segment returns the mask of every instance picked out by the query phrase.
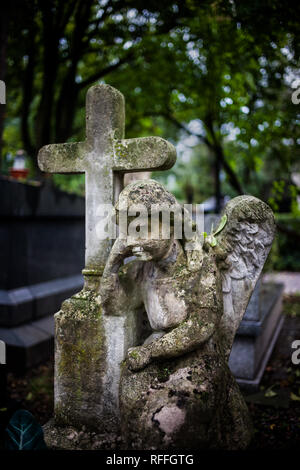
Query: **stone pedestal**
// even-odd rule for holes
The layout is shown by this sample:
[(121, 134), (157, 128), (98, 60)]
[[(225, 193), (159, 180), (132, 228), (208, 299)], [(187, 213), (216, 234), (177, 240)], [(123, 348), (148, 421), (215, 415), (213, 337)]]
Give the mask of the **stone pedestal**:
[(229, 363), (230, 368), (240, 386), (251, 391), (257, 389), (279, 334), (283, 321), (281, 314), (282, 308), (282, 304), (283, 284), (262, 284), (259, 282), (254, 291), (247, 308), (246, 312), (237, 332), (230, 356)]
[(62, 426), (68, 424), (79, 425), (98, 426), (97, 417), (101, 403), (103, 385), (102, 380), (105, 368), (106, 344), (101, 309), (96, 297), (90, 292), (83, 291), (64, 302), (61, 309), (55, 316), (55, 423)]
[(88, 429), (97, 431), (97, 433), (108, 433), (117, 432), (119, 427), (119, 393), (120, 365), (125, 358), (128, 348), (135, 344), (142, 328), (141, 317), (137, 312), (131, 312), (118, 316), (107, 316), (103, 314), (100, 304), (100, 299), (93, 290), (85, 289), (64, 302), (61, 309), (55, 316), (55, 399), (54, 422), (56, 429), (55, 434), (59, 433), (59, 428), (65, 434), (64, 426), (73, 426), (79, 430), (84, 424)]

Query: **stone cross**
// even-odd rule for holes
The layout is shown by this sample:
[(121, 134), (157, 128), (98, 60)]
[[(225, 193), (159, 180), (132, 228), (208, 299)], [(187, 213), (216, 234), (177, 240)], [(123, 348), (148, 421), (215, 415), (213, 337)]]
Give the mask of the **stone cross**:
[(88, 90), (86, 102), (86, 138), (84, 142), (73, 143), (53, 144), (45, 146), (39, 151), (38, 158), (39, 166), (42, 171), (52, 173), (85, 173), (86, 177), (86, 253), (84, 274), (86, 281), (89, 275), (98, 277), (101, 275), (111, 247), (110, 239), (100, 240), (97, 236), (96, 227), (99, 222), (99, 207), (103, 204), (113, 204), (117, 199), (123, 185), (123, 175), (127, 172), (138, 172), (168, 169), (172, 167), (176, 159), (176, 151), (172, 144), (159, 137), (152, 137), (124, 139), (125, 117), (125, 103), (123, 95), (117, 90), (108, 85), (95, 85)]

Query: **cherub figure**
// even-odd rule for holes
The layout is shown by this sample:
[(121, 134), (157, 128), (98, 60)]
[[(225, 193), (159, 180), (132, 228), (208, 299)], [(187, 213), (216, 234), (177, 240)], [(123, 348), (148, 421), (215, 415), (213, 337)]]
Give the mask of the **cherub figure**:
[[(251, 438), (251, 425), (247, 407), (228, 366), (228, 359), (235, 333), (242, 318), (270, 248), (274, 234), (274, 221), (272, 212), (266, 204), (252, 196), (240, 196), (229, 202), (226, 207), (221, 226), (200, 245), (197, 234), (193, 239), (176, 239), (174, 232), (174, 219), (170, 232), (170, 239), (161, 238), (164, 228), (161, 221), (159, 235), (156, 239), (151, 238), (151, 225), (147, 237), (120, 237), (115, 241), (105, 268), (101, 284), (101, 296), (104, 313), (114, 315), (134, 309), (139, 315), (143, 306), (148, 319), (148, 334), (141, 334), (137, 346), (130, 348), (122, 368), (120, 391), (121, 426), (124, 439), (136, 448), (224, 448), (229, 449), (246, 448)], [(134, 204), (142, 204), (148, 209), (158, 204), (162, 207), (181, 208), (173, 195), (160, 184), (151, 180), (130, 183), (121, 193), (116, 208), (118, 213)], [(124, 259), (133, 255), (136, 259), (127, 264), (123, 264)]]

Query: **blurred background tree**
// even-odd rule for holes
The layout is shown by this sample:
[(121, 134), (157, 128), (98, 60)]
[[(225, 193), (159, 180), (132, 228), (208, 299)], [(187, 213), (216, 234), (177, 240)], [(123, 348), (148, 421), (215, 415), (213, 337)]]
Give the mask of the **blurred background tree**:
[[(215, 209), (219, 211), (224, 195), (233, 196), (244, 193), (251, 193), (269, 202), (275, 211), (298, 212), (298, 188), (292, 178), (293, 173), (299, 172), (299, 105), (292, 104), (291, 95), (295, 88), (300, 86), (299, 65), (299, 4), (281, 0), (205, 1), (190, 0), (160, 2), (156, 0), (76, 0), (56, 0), (12, 0), (9, 8), (1, 7), (1, 70), (7, 84), (7, 107), (5, 116), (0, 115), (1, 154), (3, 161), (6, 154), (23, 147), (31, 159), (32, 173), (38, 174), (36, 159), (38, 148), (48, 143), (84, 139), (85, 123), (84, 100), (88, 87), (100, 81), (116, 86), (126, 96), (126, 136), (131, 137), (155, 134), (168, 138), (177, 145), (179, 157), (176, 166), (168, 172), (156, 176), (167, 184), (182, 201), (201, 202), (211, 196), (215, 196)], [(56, 175), (53, 180), (63, 189), (80, 192), (84, 190), (84, 177)]]

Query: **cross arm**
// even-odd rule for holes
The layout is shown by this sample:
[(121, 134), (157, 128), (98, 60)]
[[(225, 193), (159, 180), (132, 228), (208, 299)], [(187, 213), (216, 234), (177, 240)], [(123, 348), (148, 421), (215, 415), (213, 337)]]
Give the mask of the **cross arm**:
[(47, 145), (41, 148), (38, 154), (38, 164), (40, 169), (45, 172), (52, 173), (79, 173), (84, 172), (84, 157), (86, 153), (86, 145), (83, 141), (78, 143), (73, 143), (53, 144)]
[(131, 172), (142, 171), (165, 170), (171, 168), (174, 164), (176, 160), (176, 151), (174, 146), (166, 140), (159, 137), (147, 137), (143, 138), (127, 139), (115, 141), (114, 150), (114, 170), (116, 171)]

